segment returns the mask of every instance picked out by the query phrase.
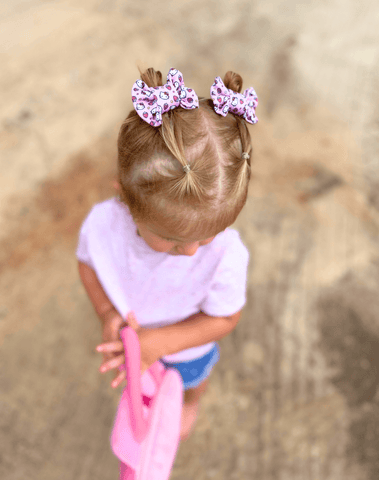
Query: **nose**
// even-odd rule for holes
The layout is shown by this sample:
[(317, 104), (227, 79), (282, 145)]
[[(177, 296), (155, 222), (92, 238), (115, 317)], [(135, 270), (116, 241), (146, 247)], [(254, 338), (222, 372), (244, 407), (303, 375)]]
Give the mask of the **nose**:
[(183, 246), (177, 247), (177, 250), (179, 254), (183, 255), (192, 256), (196, 253), (199, 246), (199, 242), (197, 242), (195, 243), (190, 244)]

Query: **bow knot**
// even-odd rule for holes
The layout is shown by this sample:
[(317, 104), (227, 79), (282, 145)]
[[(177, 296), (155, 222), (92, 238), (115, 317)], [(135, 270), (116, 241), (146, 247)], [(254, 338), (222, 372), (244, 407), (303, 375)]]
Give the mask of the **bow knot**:
[(141, 80), (137, 80), (134, 84), (132, 90), (132, 99), (134, 107), (137, 113), (141, 118), (152, 126), (159, 127), (162, 123), (162, 114), (180, 106), (185, 109), (193, 109), (199, 106), (198, 98), (193, 89), (185, 87), (182, 74), (177, 69), (171, 68), (167, 76), (167, 82), (165, 85), (156, 87), (149, 87)]
[(255, 114), (255, 110), (258, 104), (258, 98), (255, 90), (251, 87), (245, 90), (243, 94), (239, 93), (227, 88), (226, 87), (220, 77), (216, 77), (214, 83), (211, 87), (210, 93), (214, 104), (214, 109), (216, 113), (225, 117), (229, 111), (234, 114), (241, 116), (249, 123), (254, 124), (258, 122), (258, 119)]

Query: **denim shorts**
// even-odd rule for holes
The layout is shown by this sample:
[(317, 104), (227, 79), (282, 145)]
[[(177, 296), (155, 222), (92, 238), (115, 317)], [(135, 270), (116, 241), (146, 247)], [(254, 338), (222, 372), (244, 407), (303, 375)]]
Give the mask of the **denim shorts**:
[(160, 360), (165, 366), (167, 368), (175, 368), (180, 374), (183, 380), (184, 386), (184, 390), (197, 387), (201, 383), (209, 376), (213, 367), (220, 359), (220, 349), (217, 342), (210, 352), (197, 359), (186, 362), (175, 363), (171, 363)]

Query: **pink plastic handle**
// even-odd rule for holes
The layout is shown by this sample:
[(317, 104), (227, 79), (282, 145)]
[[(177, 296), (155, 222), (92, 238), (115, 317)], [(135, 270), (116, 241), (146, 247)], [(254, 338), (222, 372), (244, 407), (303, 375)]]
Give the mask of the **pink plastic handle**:
[(129, 399), (131, 410), (131, 424), (137, 441), (140, 442), (144, 439), (147, 433), (148, 423), (144, 420), (142, 410), (142, 403), (140, 373), (140, 346), (136, 332), (130, 327), (126, 327), (120, 330), (120, 336), (124, 344), (127, 384), (127, 392)]
[[(137, 333), (130, 327), (125, 327), (120, 330), (120, 336), (124, 346), (125, 356), (125, 362), (127, 382), (127, 393), (129, 400), (131, 420), (132, 428), (137, 442), (143, 441), (147, 434), (149, 422), (149, 418), (144, 419), (142, 407), (141, 376), (140, 370), (141, 364), (140, 345)], [(158, 361), (151, 366), (149, 370), (153, 376), (158, 385), (160, 380), (160, 376)]]

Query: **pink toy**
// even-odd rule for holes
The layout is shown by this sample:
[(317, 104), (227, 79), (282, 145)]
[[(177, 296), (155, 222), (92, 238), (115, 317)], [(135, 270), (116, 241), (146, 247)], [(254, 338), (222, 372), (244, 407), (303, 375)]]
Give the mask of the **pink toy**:
[(140, 372), (140, 346), (136, 332), (130, 327), (125, 327), (119, 332), (124, 345), (126, 363), (127, 385), (122, 394), (119, 404), (110, 440), (113, 452), (120, 461), (120, 480), (168, 480), (172, 469), (180, 439), (181, 415), (183, 400), (183, 383), (180, 375), (175, 369), (166, 369), (160, 361), (155, 362), (141, 377)]

